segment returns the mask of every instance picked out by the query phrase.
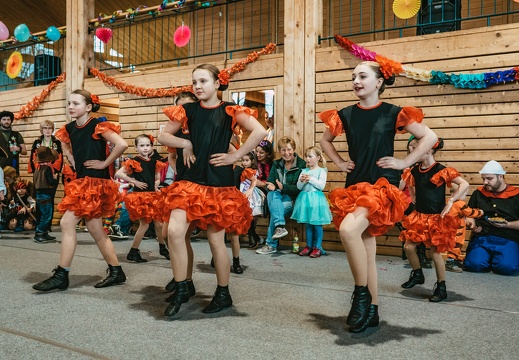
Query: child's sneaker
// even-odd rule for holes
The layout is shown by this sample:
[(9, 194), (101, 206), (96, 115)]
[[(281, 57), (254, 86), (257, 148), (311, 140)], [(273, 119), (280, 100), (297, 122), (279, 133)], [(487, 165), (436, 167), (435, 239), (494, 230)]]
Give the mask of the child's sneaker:
[(111, 234), (108, 235), (110, 239), (115, 240), (124, 240), (129, 238), (129, 236), (122, 233), (121, 229), (120, 229), (119, 225), (114, 224), (114, 225), (111, 226)]
[(261, 248), (257, 250), (256, 251), (257, 254), (264, 254), (262, 255), (272, 254), (277, 252), (277, 248), (275, 248), (269, 245), (266, 245)]
[(316, 248), (314, 248), (309, 256), (312, 258), (316, 258), (320, 257), (322, 253), (320, 249)]
[(459, 273), (463, 272), (462, 266), (458, 260), (452, 259), (447, 259), (445, 266), (445, 270), (453, 272)]
[(272, 239), (276, 239), (281, 238), (287, 235), (288, 233), (288, 231), (283, 227), (277, 227), (275, 230), (274, 234), (272, 235)]
[(311, 251), (312, 253), (312, 248), (308, 246), (306, 246), (306, 247), (302, 249), (299, 253), (300, 256), (305, 256), (310, 255)]

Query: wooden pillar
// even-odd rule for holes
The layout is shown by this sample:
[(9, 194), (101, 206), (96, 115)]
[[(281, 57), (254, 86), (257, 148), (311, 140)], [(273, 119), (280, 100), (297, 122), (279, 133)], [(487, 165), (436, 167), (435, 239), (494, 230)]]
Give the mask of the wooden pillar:
[(285, 33), (284, 42), (284, 55), (283, 118), (276, 117), (276, 138), (278, 139), (282, 136), (290, 136), (296, 141), (297, 153), (302, 156), (305, 148), (315, 144), (315, 71), (316, 67), (315, 60), (315, 51), (318, 45), (318, 36), (322, 34), (322, 26), (323, 6), (322, 1), (308, 0), (285, 0), (285, 15), (284, 22)]
[(299, 155), (302, 151), (303, 143), (303, 130), (298, 126), (304, 118), (304, 100), (305, 96), (304, 92), (305, 70), (305, 36), (304, 32), (305, 28), (304, 22), (305, 8), (305, 0), (285, 0), (284, 19), (284, 50), (283, 115), (281, 119), (278, 117), (275, 118), (276, 139), (280, 139), (283, 136), (291, 136), (295, 141), (297, 146), (296, 150)]
[(323, 1), (306, 0), (305, 13), (305, 31), (304, 66), (305, 73), (304, 78), (304, 100), (303, 129), (304, 133), (301, 154), (303, 150), (313, 145), (319, 140), (315, 138), (315, 126), (316, 116), (315, 112), (316, 94), (316, 49), (318, 46), (318, 36), (322, 36), (323, 26)]
[(95, 0), (66, 0), (67, 9), (66, 22), (67, 29), (66, 62), (65, 66), (66, 72), (66, 91), (67, 97), (73, 90), (83, 88), (84, 86), (84, 81), (93, 59), (93, 37), (88, 34), (88, 20), (95, 17)]

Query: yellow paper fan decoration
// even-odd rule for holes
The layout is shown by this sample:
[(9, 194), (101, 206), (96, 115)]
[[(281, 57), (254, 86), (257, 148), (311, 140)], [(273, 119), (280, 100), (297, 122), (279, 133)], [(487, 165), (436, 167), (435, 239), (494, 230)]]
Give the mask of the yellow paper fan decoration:
[(420, 0), (395, 0), (393, 3), (393, 11), (396, 17), (403, 19), (408, 19), (416, 15), (419, 10), (421, 5)]
[(17, 77), (21, 70), (23, 61), (22, 56), (20, 52), (14, 51), (10, 56), (7, 62), (6, 69), (6, 74), (10, 77), (8, 78), (14, 79)]

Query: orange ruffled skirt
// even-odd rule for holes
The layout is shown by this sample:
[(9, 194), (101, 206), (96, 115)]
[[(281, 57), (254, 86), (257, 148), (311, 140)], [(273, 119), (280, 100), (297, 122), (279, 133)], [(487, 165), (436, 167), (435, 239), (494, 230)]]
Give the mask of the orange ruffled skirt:
[(229, 233), (246, 234), (252, 221), (252, 211), (250, 207), (248, 199), (235, 187), (218, 187), (206, 186), (186, 181), (179, 181), (172, 184), (166, 188), (162, 189), (163, 193), (162, 199), (167, 218), (165, 222), (169, 222), (170, 211), (176, 209), (181, 209), (185, 211), (187, 220), (202, 229), (207, 230), (208, 225), (212, 225), (217, 231), (224, 229)]
[(154, 220), (162, 221), (162, 213), (160, 209), (163, 209), (162, 204), (161, 193), (147, 191), (145, 192), (140, 192), (134, 191), (129, 193), (123, 198), (130, 217), (131, 221), (142, 219), (144, 219), (147, 224)]
[(58, 205), (58, 209), (61, 214), (67, 211), (73, 211), (76, 216), (85, 218), (88, 220), (95, 218), (110, 217), (114, 215), (115, 211), (115, 206), (122, 198), (117, 184), (109, 179), (105, 179), (86, 177), (68, 182), (64, 188), (65, 196)]
[(370, 223), (367, 229), (368, 233), (374, 236), (379, 236), (385, 234), (389, 228), (402, 219), (409, 204), (409, 199), (405, 194), (396, 187), (392, 185), (385, 178), (381, 178), (373, 185), (367, 182), (363, 182), (349, 186), (348, 188), (341, 188), (333, 190), (329, 195), (329, 200), (331, 204), (330, 209), (333, 215), (333, 222), (337, 230), (347, 214), (354, 212), (357, 207), (363, 207), (368, 209), (368, 219)]
[(425, 214), (414, 211), (409, 215), (403, 219), (402, 226), (406, 229), (400, 233), (399, 239), (403, 241), (407, 240), (418, 243), (423, 243), (427, 246), (436, 246), (438, 252), (446, 252), (455, 248), (456, 244), (456, 235), (459, 222), (454, 216), (446, 214), (443, 218), (438, 214)]

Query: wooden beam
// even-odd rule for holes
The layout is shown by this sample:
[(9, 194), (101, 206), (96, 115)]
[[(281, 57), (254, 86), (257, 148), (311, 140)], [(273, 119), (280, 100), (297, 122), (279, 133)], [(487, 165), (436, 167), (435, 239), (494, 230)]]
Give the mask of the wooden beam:
[(95, 0), (67, 0), (67, 43), (66, 50), (65, 67), (67, 75), (66, 82), (66, 96), (76, 89), (82, 89), (84, 86), (84, 80), (93, 58), (93, 39), (88, 33), (89, 18), (94, 17), (94, 12)]

